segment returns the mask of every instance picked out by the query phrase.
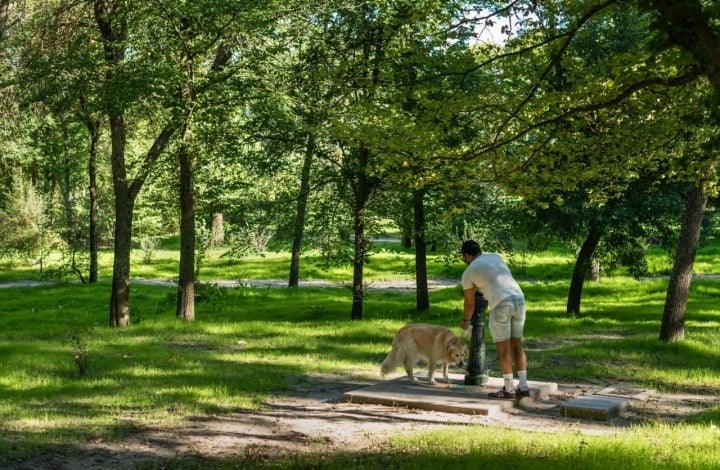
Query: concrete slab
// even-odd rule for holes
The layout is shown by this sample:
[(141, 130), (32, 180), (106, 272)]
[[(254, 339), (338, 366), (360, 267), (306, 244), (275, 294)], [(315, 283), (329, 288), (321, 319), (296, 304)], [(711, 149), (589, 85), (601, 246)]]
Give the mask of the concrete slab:
[(596, 393), (596, 395), (618, 398), (624, 398), (632, 400), (646, 400), (656, 392), (654, 390), (642, 389), (637, 389), (626, 387), (619, 387), (611, 386), (613, 387), (608, 387)]
[[(347, 392), (343, 396), (343, 401), (348, 402), (366, 404), (376, 404), (444, 412), (491, 416), (497, 416), (515, 407), (515, 400), (501, 400), (488, 398), (487, 394), (502, 388), (503, 379), (490, 377), (484, 386), (464, 386), (464, 374), (457, 374), (449, 373), (450, 385), (440, 381), (434, 385), (429, 384), (426, 377), (418, 377), (420, 383), (416, 385), (409, 382), (405, 375), (356, 390)], [(544, 398), (557, 392), (557, 383), (528, 382), (533, 399)]]
[(608, 420), (619, 415), (619, 413), (629, 407), (630, 400), (625, 398), (614, 398), (596, 395), (588, 395), (572, 399), (560, 405), (560, 411), (562, 416), (598, 420)]

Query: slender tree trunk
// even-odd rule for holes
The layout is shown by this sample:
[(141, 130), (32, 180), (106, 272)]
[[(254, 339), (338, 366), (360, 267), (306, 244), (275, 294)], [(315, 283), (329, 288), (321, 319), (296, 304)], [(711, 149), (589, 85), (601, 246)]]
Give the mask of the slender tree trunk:
[[(358, 149), (356, 165), (354, 171), (356, 177), (354, 213), (354, 229), (353, 294), (351, 316), (351, 320), (362, 320), (364, 293), (364, 265), (369, 248), (369, 242), (365, 236), (366, 214), (366, 205), (371, 193), (373, 184), (368, 175), (368, 167), (370, 160), (370, 151), (364, 143)], [(372, 87), (366, 88), (361, 99), (366, 102), (372, 102), (375, 91), (380, 82), (380, 64), (384, 55), (383, 47), (384, 33), (382, 26), (375, 27), (364, 23), (359, 32), (363, 36), (363, 57), (367, 64), (372, 64), (367, 71), (369, 73), (367, 78), (371, 78)], [(367, 5), (363, 4), (362, 8), (367, 9)], [(362, 91), (364, 85), (357, 90)]]
[(134, 207), (134, 197), (131, 193), (129, 188), (124, 160), (125, 146), (125, 125), (122, 115), (110, 116), (111, 142), (111, 165), (113, 176), (115, 207), (114, 256), (112, 286), (110, 305), (110, 327), (121, 327), (128, 326), (130, 322), (130, 306), (129, 302), (130, 280), (131, 229)]
[(224, 245), (224, 215), (222, 211), (218, 211), (213, 214), (212, 221), (212, 234), (213, 246), (220, 247)]
[(599, 244), (601, 238), (605, 231), (606, 227), (602, 222), (597, 221), (591, 225), (588, 235), (579, 252), (573, 272), (569, 291), (566, 311), (568, 315), (573, 316), (580, 314), (580, 310), (582, 291), (588, 269), (592, 264), (592, 258)]
[(422, 189), (415, 189), (413, 193), (414, 231), (415, 253), (416, 277), (416, 307), (418, 311), (424, 311), (430, 308), (427, 276), (426, 242), (425, 239), (425, 222), (424, 199), (425, 191)]
[(298, 197), (294, 227), (293, 240), (289, 281), (289, 287), (297, 287), (299, 282), (299, 270), (306, 215), (307, 202), (309, 197), (310, 187), (310, 176), (313, 158), (315, 150), (315, 137), (311, 132), (307, 138), (306, 149), (301, 173), (300, 192)]
[(15, 2), (14, 0), (0, 0), (0, 42), (4, 39), (5, 32), (7, 28), (7, 23), (9, 16), (11, 10)]
[[(108, 109), (108, 114), (111, 137), (111, 165), (115, 203), (114, 258), (109, 322), (111, 327), (121, 327), (128, 326), (130, 322), (130, 311), (129, 296), (130, 282), (129, 273), (130, 269), (131, 229), (135, 195), (128, 180), (125, 159), (126, 131), (122, 107), (115, 104)], [(115, 70), (123, 61), (125, 56), (123, 43), (127, 34), (127, 27), (124, 17), (118, 14), (118, 5), (99, 0), (95, 0), (94, 5), (95, 18), (104, 41), (103, 45), (106, 63), (109, 67), (106, 73), (106, 83), (113, 83)]]
[(686, 310), (696, 253), (702, 226), (702, 222), (708, 198), (700, 187), (693, 187), (689, 195), (684, 214), (673, 267), (667, 292), (659, 338), (661, 340), (667, 342), (679, 341), (684, 339)]
[[(69, 248), (74, 252), (78, 247), (78, 240), (79, 236), (71, 199), (71, 163), (68, 154), (67, 147), (64, 152), (62, 170), (62, 175), (59, 179), (59, 187), (61, 195), (64, 215), (66, 220), (65, 240)], [(67, 128), (63, 130), (65, 140), (68, 141)]]
[(180, 256), (178, 290), (176, 312), (177, 317), (191, 322), (195, 320), (194, 301), (195, 263), (195, 203), (194, 184), (195, 154), (183, 143), (178, 152), (180, 171), (180, 206), (181, 210), (180, 231)]
[(137, 176), (128, 184), (127, 172), (125, 162), (125, 123), (122, 115), (110, 116), (111, 140), (111, 163), (113, 178), (115, 205), (115, 230), (113, 276), (113, 290), (111, 295), (110, 316), (110, 324), (114, 327), (121, 327), (130, 325), (130, 306), (129, 302), (130, 280), (130, 260), (134, 206), (138, 194), (148, 175), (150, 170), (168, 144), (170, 139), (179, 126), (173, 121), (162, 130), (147, 153), (143, 167), (139, 170)]
[[(130, 240), (131, 222), (132, 214), (124, 210), (116, 210), (114, 254), (112, 289), (110, 303), (110, 327), (122, 327), (129, 326), (130, 322), (130, 305), (129, 301), (130, 287), (130, 278), (129, 274), (130, 258)], [(123, 205), (127, 202), (125, 197), (116, 198), (116, 205)]]
[(89, 232), (88, 236), (89, 244), (89, 283), (96, 283), (98, 279), (98, 251), (99, 243), (97, 229), (99, 213), (98, 208), (97, 166), (97, 155), (99, 139), (99, 123), (88, 118), (86, 124), (91, 137), (90, 142), (88, 168), (88, 172), (89, 182), (88, 186), (89, 192)]
[(358, 157), (357, 176), (355, 192), (354, 219), (354, 237), (353, 282), (353, 291), (351, 315), (351, 320), (361, 320), (363, 313), (364, 291), (364, 283), (363, 278), (364, 272), (364, 264), (369, 247), (369, 243), (365, 235), (366, 213), (366, 204), (369, 197), (370, 187), (366, 172), (369, 159), (369, 151), (366, 147), (359, 148)]
[[(70, 268), (78, 277), (81, 283), (86, 283), (84, 270), (85, 266), (81, 268), (77, 266), (76, 255), (78, 250), (82, 250), (82, 230), (76, 219), (72, 204), (71, 165), (71, 161), (66, 150), (65, 150), (64, 156), (61, 181), (59, 185), (62, 196), (62, 201), (66, 222), (65, 236), (71, 256)], [(67, 129), (65, 129), (65, 137), (67, 141)]]
[(588, 268), (585, 275), (585, 279), (596, 282), (600, 282), (600, 268), (601, 268), (599, 260), (595, 259), (592, 259)]

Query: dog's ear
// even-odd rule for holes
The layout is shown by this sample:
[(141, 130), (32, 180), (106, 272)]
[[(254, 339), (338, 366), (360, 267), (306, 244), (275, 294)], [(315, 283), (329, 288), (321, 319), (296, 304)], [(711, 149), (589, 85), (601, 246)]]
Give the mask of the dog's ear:
[(450, 338), (446, 343), (446, 348), (449, 350), (454, 348), (457, 349), (467, 349), (467, 347), (463, 341), (458, 337), (456, 336), (457, 337)]

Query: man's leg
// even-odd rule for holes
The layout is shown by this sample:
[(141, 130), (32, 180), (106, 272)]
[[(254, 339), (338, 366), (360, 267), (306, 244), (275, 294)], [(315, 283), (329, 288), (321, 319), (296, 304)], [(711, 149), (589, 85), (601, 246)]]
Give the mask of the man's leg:
[(504, 389), (510, 392), (514, 390), (513, 375), (513, 370), (511, 341), (509, 340), (496, 342), (500, 365), (504, 381)]
[(512, 347), (510, 339), (512, 335), (511, 329), (510, 316), (512, 312), (509, 304), (502, 302), (490, 311), (489, 320), (489, 328), (497, 349), (501, 370), (503, 374), (504, 386), (502, 390), (487, 395), (491, 398), (514, 398), (513, 367)]
[(521, 338), (511, 338), (510, 343), (510, 347), (512, 354), (515, 367), (518, 373), (519, 384), (517, 388), (522, 396), (529, 396), (527, 380), (527, 359), (522, 344)]
[[(514, 363), (516, 370), (527, 370), (527, 359), (524, 350), (522, 346), (522, 342), (521, 338), (511, 338), (509, 342), (509, 346), (511, 357), (511, 361)], [(512, 371), (512, 364), (511, 369)]]
[(501, 370), (504, 375), (508, 374), (512, 374), (513, 370), (513, 350), (511, 346), (512, 340), (507, 340), (503, 341), (495, 342), (497, 349)]

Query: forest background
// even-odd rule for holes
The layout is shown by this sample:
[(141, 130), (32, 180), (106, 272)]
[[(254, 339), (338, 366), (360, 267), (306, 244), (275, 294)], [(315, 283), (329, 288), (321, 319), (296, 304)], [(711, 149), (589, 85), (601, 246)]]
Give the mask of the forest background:
[[(463, 238), (477, 238), (486, 249), (514, 255), (558, 241), (578, 249), (565, 310), (578, 316), (585, 277), (598, 275), (602, 267), (623, 264), (637, 278), (646, 272), (646, 252), (651, 245), (667, 247), (674, 259), (659, 336), (665, 342), (681, 341), (696, 249), (716, 219), (720, 6), (704, 1), (439, 1), (314, 2), (160, 1), (0, 1), (0, 254), (4, 265), (30, 261), (44, 274), (97, 282), (99, 249), (112, 246), (113, 264), (108, 324), (120, 328), (130, 324), (130, 251), (137, 244), (150, 253), (160, 238), (180, 234), (176, 316), (194, 320), (195, 282), (209, 247), (224, 246), (229, 259), (285, 248), (292, 253), (287, 285), (296, 286), (302, 274), (301, 254), (317, 249), (325, 263), (353, 264), (351, 320), (363, 319), (364, 271), (370, 253), (370, 239), (392, 225), (406, 245), (414, 247), (417, 310), (428, 310), (427, 249), (452, 258)], [(50, 252), (62, 253), (61, 261), (47, 265)]]

